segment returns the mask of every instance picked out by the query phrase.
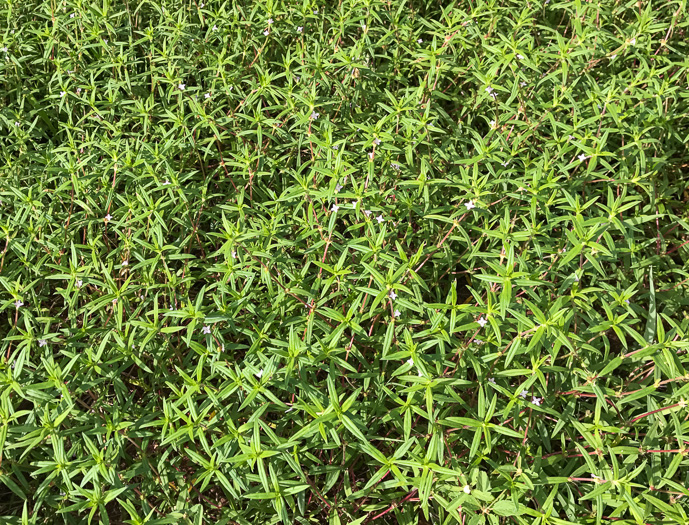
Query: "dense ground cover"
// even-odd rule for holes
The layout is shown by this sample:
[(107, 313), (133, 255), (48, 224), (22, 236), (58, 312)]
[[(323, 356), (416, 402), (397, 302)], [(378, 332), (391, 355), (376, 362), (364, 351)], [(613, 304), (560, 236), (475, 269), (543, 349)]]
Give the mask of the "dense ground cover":
[(309, 1), (35, 1), (3, 2), (0, 12), (0, 229), (0, 520), (4, 523), (402, 523), (687, 523), (689, 416), (689, 293), (689, 79), (686, 1), (583, 2), (342, 0), (319, 5)]

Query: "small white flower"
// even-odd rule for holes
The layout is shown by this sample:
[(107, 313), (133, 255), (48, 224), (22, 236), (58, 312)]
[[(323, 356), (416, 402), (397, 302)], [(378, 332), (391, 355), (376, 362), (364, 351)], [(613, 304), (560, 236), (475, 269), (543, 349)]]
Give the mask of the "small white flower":
[(236, 258), (237, 256), (237, 255), (236, 251), (232, 251), (231, 254), (232, 258)]
[(568, 135), (568, 140), (570, 141), (574, 139), (574, 136), (572, 135)]
[(170, 183), (170, 182), (167, 178), (166, 181), (161, 185), (169, 185)]
[(482, 328), (488, 323), (487, 319), (483, 318), (485, 317), (480, 317), (477, 322)]
[(178, 85), (178, 89), (181, 91), (184, 91), (186, 87), (186, 84), (181, 83)]
[(124, 267), (124, 266), (128, 266), (129, 265), (128, 260), (124, 260), (121, 265)]
[(5, 53), (9, 52), (8, 51), (8, 49), (5, 45), (5, 47), (0, 48), (1, 51)]
[(418, 377), (422, 377), (423, 375), (422, 371), (419, 368), (418, 373)]
[(561, 251), (562, 253), (566, 253), (567, 250), (566, 247), (563, 247)]
[(580, 161), (581, 163), (589, 157), (584, 154), (583, 153), (579, 155), (578, 158)]
[(202, 8), (206, 5), (204, 3), (200, 3), (199, 6), (201, 8)]
[(42, 347), (46, 345), (47, 343), (48, 342), (44, 339), (40, 339), (38, 343), (39, 343), (39, 347)]
[(400, 316), (401, 314), (402, 313), (398, 310), (395, 310), (394, 313), (394, 317), (396, 317), (396, 318)]
[(255, 376), (259, 378), (261, 378), (262, 377), (264, 372), (263, 369), (260, 369), (256, 374), (255, 372)]
[(574, 274), (574, 280), (575, 282), (579, 282), (580, 280), (578, 276), (579, 275)]
[(370, 217), (370, 216), (372, 212), (371, 210), (364, 210), (364, 214), (368, 217)]
[(77, 88), (76, 91), (77, 94), (80, 94), (82, 90), (80, 89), (82, 88)]
[(542, 402), (542, 398), (534, 397), (532, 399), (532, 403), (536, 405), (536, 406), (540, 406)]
[(471, 199), (470, 201), (469, 201), (463, 204), (466, 206), (467, 210), (471, 210), (471, 209), (475, 208), (475, 205)]
[(506, 161), (500, 164), (505, 167), (507, 167), (509, 165), (509, 161), (510, 160)]
[(335, 204), (334, 203), (331, 209), (332, 212), (337, 212), (339, 210), (339, 206)]
[(267, 29), (264, 31), (263, 32), (264, 36), (268, 36), (269, 34), (269, 30)]
[(339, 191), (344, 187), (342, 186), (338, 183), (336, 186), (335, 191), (335, 193), (339, 193)]
[(18, 300), (14, 303), (16, 308), (17, 309), (24, 305), (24, 303), (20, 300)]
[(380, 139), (376, 138), (375, 140), (374, 138), (373, 144), (377, 146), (381, 143)]
[(218, 29), (217, 25), (214, 25), (212, 29), (214, 31), (218, 31)]
[(633, 38), (629, 40), (629, 44), (631, 45), (635, 45), (636, 43), (636, 38)]
[(352, 208), (352, 209), (356, 209), (357, 201), (353, 201), (351, 202)]
[(74, 18), (75, 17), (75, 13), (71, 13), (70, 16), (70, 18)]
[(465, 485), (463, 489), (463, 491), (465, 494), (469, 494), (471, 493), (471, 489), (469, 485)]
[(320, 115), (319, 113), (318, 113), (314, 110), (310, 116), (311, 119), (314, 120), (318, 119)]
[(112, 221), (112, 217), (109, 213), (104, 217), (104, 220), (107, 224), (111, 219)]
[(15, 126), (19, 126), (20, 124), (17, 120), (15, 123)]
[(615, 59), (617, 55), (615, 54), (614, 54), (610, 56), (610, 59), (613, 60)]
[(629, 299), (627, 299), (626, 298), (625, 303), (629, 305), (630, 303)]
[(492, 129), (496, 129), (497, 127), (496, 122), (495, 120), (491, 120), (490, 123), (490, 125)]
[(491, 93), (490, 96), (494, 99), (492, 100), (496, 100), (497, 98), (497, 94), (495, 93)]
[(60, 93), (60, 97), (64, 97), (66, 94), (66, 92), (65, 91), (61, 91)]
[(520, 393), (520, 397), (524, 399), (527, 397), (528, 393), (526, 390), (524, 390)]
[(524, 81), (522, 81), (521, 83), (520, 81), (520, 86), (523, 87), (524, 87), (528, 84)]
[(522, 56), (524, 55), (518, 54), (515, 56), (520, 60), (522, 60), (526, 57)]
[(209, 93), (207, 93), (203, 96), (207, 99), (209, 99), (211, 96), (211, 94)]
[(389, 295), (390, 299), (394, 301), (397, 297), (397, 295), (394, 291), (390, 291)]
[(376, 220), (377, 220), (379, 224), (383, 222), (384, 222), (384, 218), (383, 218), (382, 214), (378, 216), (377, 215)]
[(477, 345), (480, 346), (484, 345), (485, 343), (484, 341), (479, 339), (476, 339), (474, 340)]
[(488, 86), (485, 90), (485, 91), (490, 94), (495, 90), (492, 87)]
[(102, 41), (106, 44), (109, 42), (107, 41), (109, 40), (105, 39)]
[(495, 378), (492, 377), (488, 379), (489, 382), (495, 384), (496, 382)]
[(268, 25), (272, 25), (273, 23), (273, 19), (271, 18), (270, 17), (267, 21)]
[(202, 330), (203, 334), (209, 334), (211, 333), (211, 329), (210, 326), (204, 326)]
[(336, 144), (332, 146), (332, 149), (337, 151), (338, 149), (339, 151), (339, 146)]
[(297, 32), (300, 33), (304, 32), (303, 31), (303, 26), (298, 26), (297, 28)]
[(77, 280), (76, 282), (76, 286), (77, 288), (81, 288), (83, 285), (83, 281), (81, 280)]
[(417, 41), (417, 43), (421, 44), (422, 42), (423, 44), (423, 39), (419, 38)]
[(391, 167), (396, 171), (399, 171), (400, 169), (400, 165), (396, 163), (391, 163)]
[(414, 364), (413, 358), (410, 357), (406, 362), (411, 366), (415, 365)]
[(371, 152), (367, 155), (369, 156), (369, 160), (372, 161), (374, 160), (374, 152)]

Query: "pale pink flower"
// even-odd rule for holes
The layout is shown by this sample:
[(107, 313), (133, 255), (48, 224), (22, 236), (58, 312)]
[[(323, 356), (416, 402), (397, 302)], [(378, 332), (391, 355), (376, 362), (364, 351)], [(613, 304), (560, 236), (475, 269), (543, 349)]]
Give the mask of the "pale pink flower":
[(532, 403), (536, 405), (536, 406), (540, 406), (542, 402), (542, 398), (534, 397), (532, 399)]
[(204, 326), (202, 330), (203, 334), (209, 334), (211, 333), (211, 329), (210, 326)]
[(390, 291), (389, 295), (390, 299), (394, 301), (397, 297), (397, 295), (394, 291)]
[(471, 199), (470, 201), (469, 201), (463, 204), (466, 206), (467, 210), (471, 210), (471, 209), (475, 208), (475, 205)]
[(483, 318), (485, 317), (480, 317), (477, 322), (482, 328), (488, 323), (487, 319)]
[(331, 209), (332, 212), (337, 212), (339, 210), (339, 206), (335, 204), (334, 203)]
[(44, 339), (42, 339), (38, 341), (39, 343), (39, 347), (42, 347), (46, 345), (47, 343), (48, 342)]
[(381, 223), (384, 222), (384, 218), (383, 218), (382, 214), (378, 216), (377, 215), (376, 220), (379, 222), (377, 223)]

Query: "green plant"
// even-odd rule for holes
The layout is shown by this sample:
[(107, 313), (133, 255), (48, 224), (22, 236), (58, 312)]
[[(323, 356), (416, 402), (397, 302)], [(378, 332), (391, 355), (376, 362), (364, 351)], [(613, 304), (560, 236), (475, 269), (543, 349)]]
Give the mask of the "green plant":
[(33, 1), (5, 2), (0, 10), (0, 123), (2, 127), (0, 301), (3, 314), (0, 368), (0, 512), (4, 523), (458, 523), (687, 523), (687, 442), (689, 231), (687, 1), (581, 2), (344, 0), (320, 5), (307, 1)]

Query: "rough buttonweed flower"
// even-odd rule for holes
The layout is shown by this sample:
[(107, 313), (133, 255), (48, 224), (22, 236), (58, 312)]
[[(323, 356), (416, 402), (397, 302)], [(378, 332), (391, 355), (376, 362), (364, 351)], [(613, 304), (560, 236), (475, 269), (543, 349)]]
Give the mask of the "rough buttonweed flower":
[(391, 163), (391, 167), (396, 171), (399, 171), (400, 169), (400, 165), (396, 163)]
[(364, 214), (368, 217), (370, 217), (370, 216), (372, 212), (371, 210), (364, 210)]
[(263, 32), (264, 36), (268, 36), (269, 34), (269, 30), (267, 29), (264, 31)]
[(169, 185), (170, 183), (170, 182), (167, 178), (166, 181), (161, 185)]
[(492, 87), (488, 86), (488, 87), (484, 89), (486, 90), (485, 91), (490, 94), (495, 90)]
[(218, 29), (217, 25), (214, 25), (212, 29), (214, 31), (218, 31)]
[(379, 222), (377, 223), (381, 223), (384, 222), (384, 218), (383, 218), (382, 214), (378, 216), (377, 215), (376, 220)]
[(270, 17), (267, 21), (268, 25), (272, 25), (273, 23), (273, 19), (271, 18)]
[(491, 120), (490, 123), (490, 125), (492, 129), (496, 129), (497, 127), (496, 121), (495, 120)]
[(397, 295), (394, 291), (390, 291), (389, 295), (390, 299), (394, 301), (397, 297)]
[(532, 399), (532, 403), (537, 406), (540, 406), (542, 402), (542, 398), (534, 397)]
[(260, 378), (262, 377), (264, 372), (263, 369), (260, 369), (256, 374), (255, 372), (256, 377)]
[(578, 156), (579, 161), (582, 162), (588, 158), (589, 157), (584, 154), (583, 153)]
[(83, 281), (81, 280), (77, 280), (76, 282), (76, 286), (77, 288), (81, 288), (83, 284)]
[(339, 210), (339, 206), (335, 204), (334, 203), (331, 209), (332, 212), (337, 212)]
[(394, 313), (394, 317), (399, 317), (401, 314), (402, 313), (398, 310), (395, 310)]
[(411, 366), (415, 365), (414, 364), (413, 358), (410, 357), (406, 362)]
[(60, 97), (64, 97), (66, 94), (66, 92), (65, 91), (61, 91), (60, 93)]
[(482, 328), (488, 323), (487, 319), (483, 318), (485, 317), (480, 317), (477, 322)]
[(111, 219), (112, 221), (112, 217), (109, 213), (104, 217), (104, 220), (107, 224)]
[(631, 45), (635, 45), (636, 43), (636, 38), (633, 38), (629, 40), (629, 44)]
[(297, 28), (297, 32), (300, 33), (304, 32), (303, 31), (303, 26), (298, 26)]
[(372, 161), (374, 160), (374, 152), (370, 152), (368, 155), (371, 162)]
[(209, 99), (211, 96), (211, 94), (209, 93), (207, 93), (203, 96), (207, 99)]
[(186, 84), (181, 83), (178, 85), (178, 89), (181, 91), (184, 91), (186, 87)]
[(202, 330), (203, 334), (209, 334), (211, 333), (211, 329), (208, 325), (204, 326)]
[(47, 343), (48, 342), (44, 339), (42, 339), (38, 341), (39, 345), (39, 347), (42, 347), (46, 345)]
[(469, 485), (465, 485), (463, 489), (463, 491), (465, 494), (469, 494), (471, 493), (471, 489)]
[(123, 266), (127, 266), (129, 265), (128, 260), (124, 260), (121, 265)]
[(421, 44), (422, 42), (423, 44), (423, 39), (419, 38), (417, 41), (417, 43)]
[(381, 143), (380, 139), (376, 138), (375, 140), (374, 138), (373, 144), (377, 146)]
[(492, 377), (488, 379), (489, 382), (495, 384), (496, 382), (495, 378)]
[(314, 110), (310, 116), (311, 119), (314, 120), (318, 119), (320, 115), (319, 113), (318, 113)]
[(338, 183), (336, 186), (335, 191), (335, 193), (339, 193), (339, 191), (344, 187), (342, 186)]
[(527, 397), (528, 393), (526, 390), (524, 390), (520, 393), (520, 397), (524, 399)]
[(236, 251), (232, 251), (231, 254), (232, 258), (236, 258), (237, 256), (237, 255)]
[(522, 81), (521, 83), (520, 81), (520, 86), (523, 87), (524, 87), (528, 84), (524, 81)]
[(475, 208), (475, 204), (471, 200), (463, 204), (466, 206), (467, 210), (471, 210), (471, 209)]
[(519, 60), (523, 60), (524, 58), (524, 56), (520, 54), (517, 54), (516, 56)]
[(5, 53), (9, 52), (8, 51), (8, 49), (5, 45), (5, 47), (0, 48), (0, 52), (1, 51)]
[(14, 303), (16, 308), (17, 309), (24, 305), (24, 303), (20, 300), (18, 300)]

